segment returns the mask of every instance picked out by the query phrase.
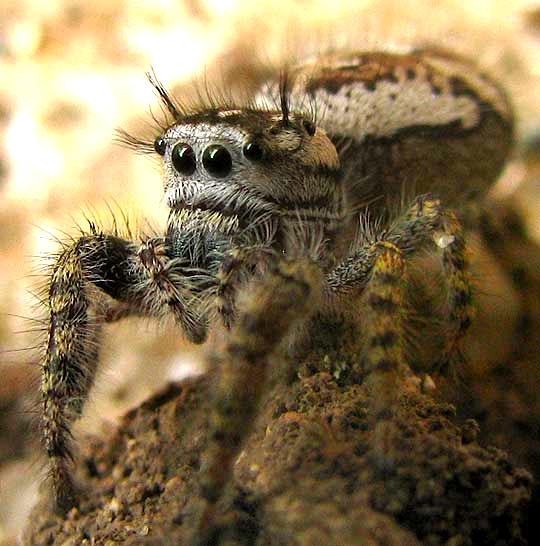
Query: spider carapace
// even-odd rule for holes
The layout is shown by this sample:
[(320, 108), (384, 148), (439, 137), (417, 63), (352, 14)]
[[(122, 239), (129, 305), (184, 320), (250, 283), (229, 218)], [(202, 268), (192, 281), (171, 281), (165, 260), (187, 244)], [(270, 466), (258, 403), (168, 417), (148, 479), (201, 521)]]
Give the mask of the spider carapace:
[(362, 317), (360, 361), (366, 378), (376, 394), (370, 411), (376, 426), (384, 427), (391, 421), (400, 368), (408, 364), (404, 348), (407, 329), (405, 280), (408, 260), (429, 247), (440, 254), (448, 298), (446, 338), (437, 359), (443, 366), (459, 357), (461, 343), (471, 321), (473, 309), (464, 236), (458, 216), (445, 207), (463, 203), (468, 196), (482, 197), (500, 172), (512, 143), (512, 112), (499, 86), (469, 61), (445, 51), (412, 50), (408, 53), (369, 51), (332, 53), (290, 68), (286, 75), (266, 83), (248, 106), (214, 105), (186, 112), (153, 77), (152, 82), (171, 120), (151, 142), (125, 136), (126, 142), (138, 150), (157, 153), (163, 161), (165, 199), (170, 211), (166, 234), (135, 241), (94, 228), (62, 248), (51, 272), (48, 303), (49, 327), (42, 363), (42, 427), (55, 504), (60, 513), (77, 504), (79, 494), (71, 476), (70, 426), (80, 414), (92, 384), (98, 360), (100, 325), (128, 314), (162, 317), (170, 314), (190, 341), (204, 342), (208, 328), (220, 321), (227, 331), (224, 345), (212, 359), (214, 377), (207, 452), (201, 471), (201, 489), (208, 506), (201, 518), (201, 532), (210, 526), (212, 510), (229, 477), (233, 461), (252, 422), (265, 384), (268, 358), (278, 347), (290, 353), (309, 342), (309, 331), (321, 316)]

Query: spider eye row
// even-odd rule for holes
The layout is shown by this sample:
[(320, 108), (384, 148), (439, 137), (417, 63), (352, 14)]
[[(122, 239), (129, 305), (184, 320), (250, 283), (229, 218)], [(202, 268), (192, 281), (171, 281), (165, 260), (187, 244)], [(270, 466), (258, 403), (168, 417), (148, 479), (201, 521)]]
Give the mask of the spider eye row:
[[(202, 165), (207, 172), (218, 178), (222, 178), (229, 175), (232, 169), (232, 156), (225, 146), (217, 144), (212, 144), (205, 149), (202, 156)], [(174, 145), (171, 152), (171, 161), (176, 171), (180, 174), (185, 176), (189, 176), (194, 173), (197, 167), (197, 160), (196, 155), (192, 147), (188, 143), (180, 142)], [(248, 142), (243, 148), (243, 154), (246, 159), (256, 162), (261, 160), (264, 155), (264, 150), (257, 142)], [(160, 155), (165, 155), (167, 145), (167, 141), (162, 137), (157, 137), (154, 143), (154, 149)]]

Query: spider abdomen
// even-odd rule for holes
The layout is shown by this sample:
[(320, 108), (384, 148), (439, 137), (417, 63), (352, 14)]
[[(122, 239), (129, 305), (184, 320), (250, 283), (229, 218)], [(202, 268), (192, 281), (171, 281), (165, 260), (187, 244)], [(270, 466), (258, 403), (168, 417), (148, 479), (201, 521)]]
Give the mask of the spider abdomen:
[[(290, 102), (293, 110), (310, 112), (335, 143), (346, 175), (350, 196), (354, 204), (377, 201), (383, 207), (400, 201), (403, 196), (431, 192), (451, 204), (470, 194), (484, 193), (501, 171), (510, 150), (513, 138), (513, 112), (506, 95), (495, 81), (484, 73), (471, 61), (443, 50), (418, 49), (404, 54), (377, 51), (332, 53), (305, 62), (292, 68)], [(264, 87), (258, 98), (261, 102), (276, 100), (277, 85), (272, 82)]]

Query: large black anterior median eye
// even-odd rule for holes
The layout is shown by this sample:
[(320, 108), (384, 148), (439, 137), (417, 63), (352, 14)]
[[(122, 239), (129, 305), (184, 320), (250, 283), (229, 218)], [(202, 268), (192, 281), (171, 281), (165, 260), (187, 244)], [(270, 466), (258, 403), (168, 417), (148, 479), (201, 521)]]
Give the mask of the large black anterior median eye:
[(205, 150), (203, 154), (202, 160), (204, 168), (211, 174), (216, 177), (221, 178), (226, 176), (232, 171), (232, 158), (228, 150), (224, 147), (220, 145), (210, 145)]
[(172, 150), (171, 155), (171, 160), (177, 172), (186, 176), (192, 175), (196, 168), (196, 158), (192, 147), (185, 143), (177, 143)]

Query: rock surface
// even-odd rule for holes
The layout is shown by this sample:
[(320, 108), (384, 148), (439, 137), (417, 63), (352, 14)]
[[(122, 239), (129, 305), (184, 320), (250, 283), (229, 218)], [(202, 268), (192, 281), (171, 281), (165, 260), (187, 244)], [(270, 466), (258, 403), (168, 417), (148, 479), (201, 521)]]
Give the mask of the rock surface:
[[(366, 416), (370, 393), (364, 385), (343, 384), (326, 371), (315, 371), (288, 385), (278, 383), (269, 391), (252, 432), (235, 464), (234, 481), (220, 506), (220, 544), (283, 545), (437, 545), (524, 544), (521, 527), (531, 491), (530, 473), (513, 465), (506, 454), (498, 449), (480, 447), (476, 440), (478, 428), (472, 420), (456, 426), (453, 406), (436, 402), (419, 390), (413, 376), (405, 380), (394, 422), (395, 427), (383, 462), (373, 447), (372, 431)], [(54, 515), (45, 496), (35, 508), (24, 537), (24, 544), (65, 545), (123, 544), (136, 545), (184, 544), (200, 506), (198, 483), (200, 459), (206, 443), (206, 420), (208, 412), (208, 379), (202, 378), (172, 384), (126, 415), (118, 429), (106, 439), (90, 438), (80, 446), (76, 475), (84, 492), (80, 507), (72, 510), (64, 520)]]

